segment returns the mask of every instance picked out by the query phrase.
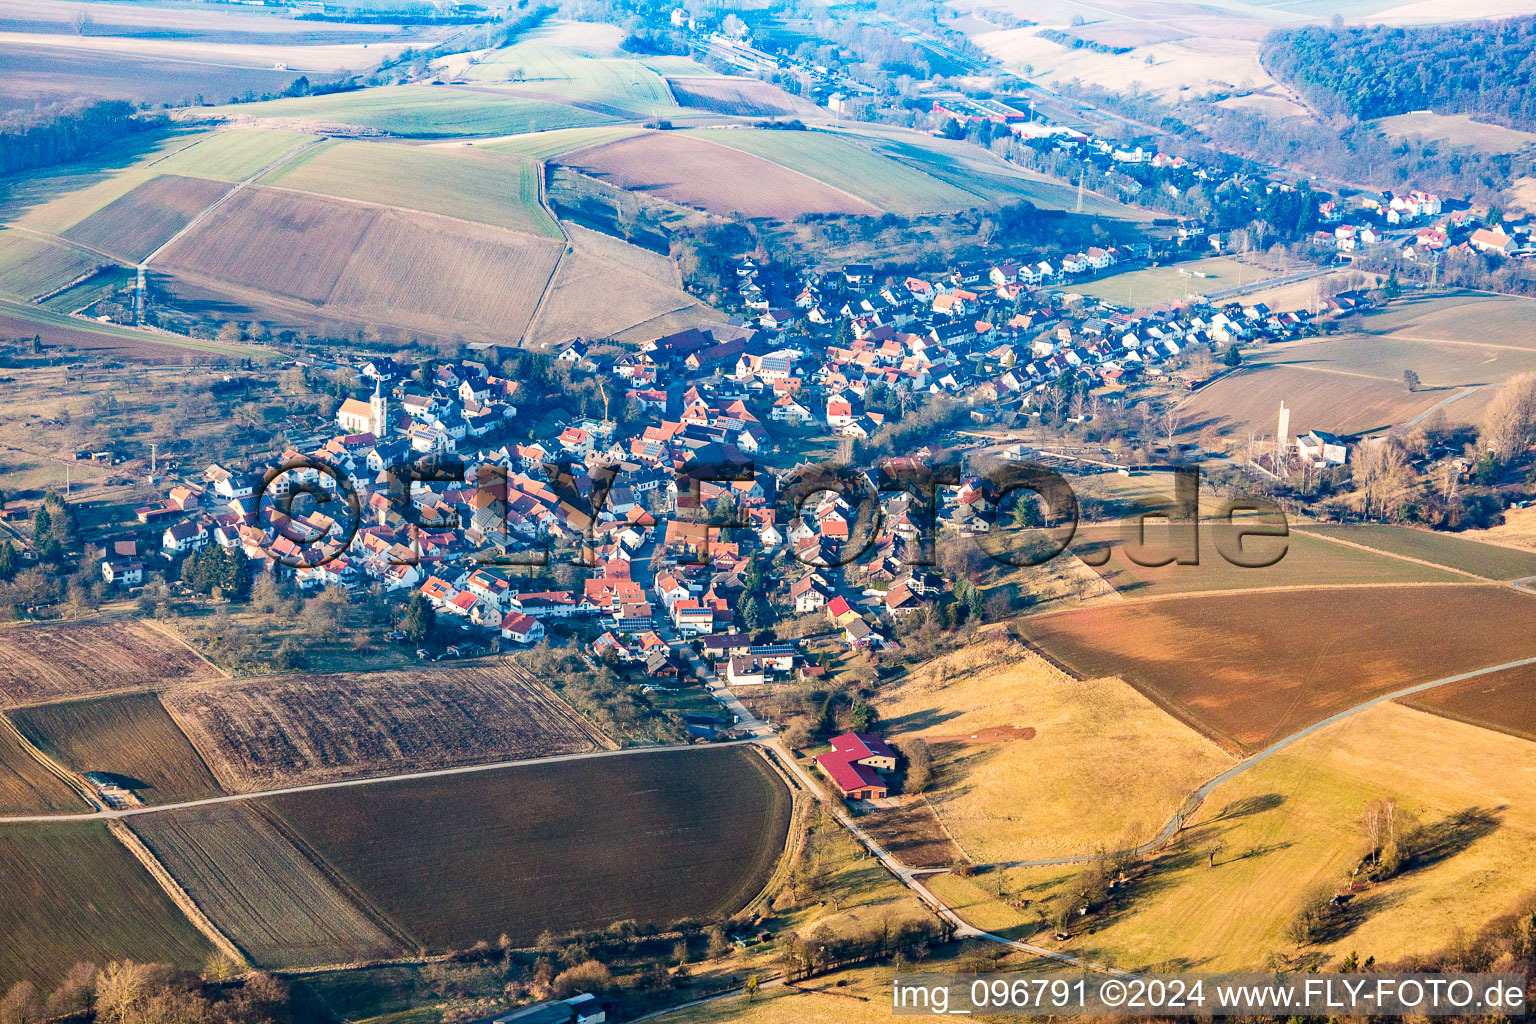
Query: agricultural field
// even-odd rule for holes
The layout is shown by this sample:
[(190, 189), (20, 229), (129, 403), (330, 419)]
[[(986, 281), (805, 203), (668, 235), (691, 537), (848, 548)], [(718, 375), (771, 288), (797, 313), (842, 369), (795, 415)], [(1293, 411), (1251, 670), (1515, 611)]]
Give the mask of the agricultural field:
[(1263, 267), (1232, 257), (1215, 257), (1185, 263), (1127, 271), (1072, 286), (1072, 291), (1135, 309), (1177, 302), (1189, 296), (1210, 294), (1260, 282), (1281, 276), (1281, 272)]
[(204, 110), (205, 115), (259, 121), (269, 119), (330, 125), (350, 125), (406, 138), (435, 138), (522, 133), (605, 123), (614, 120), (612, 116), (548, 100), (473, 89), (408, 85), (379, 87), (315, 97), (288, 98)]
[(215, 925), (260, 967), (299, 968), (383, 958), (401, 954), (400, 945), (346, 896), (269, 821), (246, 803), (225, 803), (136, 816), (130, 822), (134, 831)]
[(1492, 154), (1513, 153), (1536, 143), (1536, 134), (1478, 121), (1465, 114), (1447, 115), (1424, 111), (1415, 112), (1378, 119), (1374, 126), (1386, 137), (1419, 141), (1436, 140), (1454, 148), (1469, 148)]
[(78, 248), (18, 230), (0, 228), (0, 295), (26, 302), (53, 291), (110, 260)]
[(1278, 558), (1271, 566), (1245, 567), (1228, 560), (1218, 548), (1218, 540), (1229, 527), (1208, 523), (1198, 525), (1198, 565), (1171, 564), (1153, 567), (1139, 565), (1130, 557), (1132, 553), (1144, 561), (1156, 561), (1182, 553), (1183, 534), (1153, 520), (1145, 527), (1145, 549), (1128, 551), (1127, 538), (1135, 539), (1135, 522), (1106, 526), (1091, 525), (1080, 528), (1069, 550), (1126, 597), (1155, 597), (1173, 594), (1275, 587), (1465, 581), (1467, 577), (1457, 573), (1335, 543), (1293, 529), (1287, 537), (1249, 537), (1243, 540), (1242, 559), (1257, 562)]
[(1304, 526), (1309, 532), (1397, 555), (1429, 562), (1494, 580), (1510, 580), (1536, 576), (1536, 553), (1499, 545), (1477, 542), (1458, 535), (1382, 524), (1329, 525)]
[(0, 299), (0, 338), (40, 338), (44, 344), (71, 352), (89, 353), (113, 359), (142, 363), (179, 364), (215, 355), (237, 358), (252, 358), (261, 363), (271, 359), (271, 352), (245, 345), (228, 345), (217, 342), (160, 335), (81, 320), (44, 308), (13, 303)]
[[(462, 144), (467, 147), (536, 160), (546, 160), (577, 150), (602, 145), (642, 133), (644, 129), (634, 125), (624, 124), (572, 128), (513, 135), (487, 141)], [(432, 148), (462, 145), (457, 143), (437, 143)]]
[(760, 892), (784, 851), (791, 801), (787, 788), (757, 752), (743, 748), (682, 748), (502, 769), (449, 778), (412, 780), (281, 796), (262, 801), (410, 938), (431, 949), (464, 948), (506, 933), (517, 946), (530, 944), (542, 932), (600, 928), (622, 919), (659, 923), (734, 913)]
[(248, 179), (307, 144), (320, 141), (315, 136), (293, 131), (233, 128), (216, 130), (202, 135), (186, 146), (150, 162), (147, 167), (160, 174), (174, 174), (230, 182), (238, 182)]
[(114, 254), (134, 263), (148, 256), (191, 222), (195, 217), (229, 190), (228, 183), (175, 175), (157, 175), (62, 233), (63, 237), (79, 244)]
[[(1422, 584), (1302, 589), (1131, 602), (1039, 616), (1024, 621), (1030, 641), (1079, 677), (1121, 676), (1160, 705), (1234, 751), (1250, 752), (1365, 700), (1419, 683), (1536, 654), (1536, 598), (1502, 585)], [(1423, 627), (1430, 619), (1442, 625), (1436, 630)]]
[(1401, 703), (1437, 715), (1529, 740), (1536, 740), (1536, 667), (1527, 665), (1472, 678), (1402, 699)]
[(587, 751), (608, 745), (605, 738), (550, 692), (529, 684), (507, 666), (334, 675), (271, 677), (178, 688), (163, 697), (174, 718), (207, 756), (217, 777), (233, 792), (334, 780), (388, 771), (405, 771)]
[(788, 94), (772, 84), (753, 78), (740, 78), (725, 76), (679, 77), (667, 79), (672, 94), (680, 105), (739, 117), (760, 117), (794, 113), (794, 105)]
[(163, 260), (166, 269), (216, 289), (225, 284), (298, 299), (323, 309), (324, 314), (441, 335), (459, 333), (505, 341), (524, 332), (562, 252), (561, 243), (488, 226), (253, 186), (236, 195), (169, 249)]
[(1242, 368), (1199, 389), (1180, 406), (1185, 433), (1191, 436), (1210, 426), (1233, 438), (1245, 438), (1249, 432), (1273, 438), (1277, 425), (1278, 408), (1283, 401), (1290, 409), (1292, 431), (1319, 430), (1345, 435), (1383, 430), (1412, 420), (1452, 395), (1444, 391), (1409, 392), (1400, 379), (1395, 382), (1349, 373), (1321, 370), (1302, 365), (1261, 365)]
[(671, 259), (573, 224), (566, 226), (572, 241), (572, 251), (563, 259), (544, 304), (528, 335), (530, 346), (562, 344), (573, 337), (608, 337), (669, 314), (693, 315), (695, 323), (723, 317), (682, 290)]
[[(1524, 869), (1536, 842), (1535, 767), (1528, 742), (1387, 703), (1330, 726), (1217, 787), (1193, 815), (1178, 841), (1132, 880), (1114, 904), (1059, 948), (1134, 970), (1172, 963), (1210, 971), (1258, 969), (1270, 952), (1297, 948), (1285, 932), (1312, 885), (1343, 884), (1367, 846), (1360, 821), (1368, 801), (1395, 799), (1420, 851), (1398, 876), (1357, 893), (1329, 936), (1304, 949), (1339, 958), (1352, 951), (1387, 962), (1444, 948), (1529, 895)], [(1018, 938), (1039, 928), (1037, 907), (1050, 905), (1077, 871), (1072, 868), (1031, 868), (966, 879), (945, 876), (932, 886), (968, 920)], [(1019, 910), (998, 900), (999, 889), (1012, 901), (1028, 897), (1031, 909)]]
[(875, 151), (855, 139), (820, 131), (769, 131), (738, 129), (698, 129), (688, 135), (746, 153), (824, 183), (869, 203), (881, 211), (908, 214), (956, 210), (979, 205), (977, 195)]
[(469, 220), (546, 237), (560, 237), (558, 228), (539, 202), (538, 166), (532, 162), (466, 148), (452, 149), (379, 143), (336, 141), (314, 148), (262, 178), (263, 184)]
[(926, 796), (967, 857), (978, 864), (1089, 855), (1098, 847), (1141, 843), (1151, 838), (1192, 790), (1232, 765), (1233, 758), (1117, 678), (1075, 679), (1012, 643), (997, 641), (974, 646), (925, 665), (881, 693), (877, 705), (887, 738), (921, 737), (927, 741), (935, 759), (935, 783)]
[(130, 853), (98, 821), (39, 825), (0, 824), (0, 893), (0, 932), (7, 940), (0, 944), (0, 990), (25, 979), (44, 991), (51, 990), (73, 964), (82, 960), (101, 964), (126, 957), (142, 962), (163, 962), (187, 969), (199, 969), (214, 950)]
[(220, 794), (221, 790), (204, 761), (169, 715), (154, 692), (143, 692), (109, 697), (34, 706), (9, 712), (12, 720), (26, 738), (56, 761), (78, 772), (103, 772), (111, 774), (146, 803), (166, 803)]
[(178, 641), (139, 622), (128, 620), (99, 621), (0, 627), (0, 702), (9, 707), (214, 676), (215, 670)]
[[(561, 163), (619, 187), (655, 195), (672, 202), (723, 215), (790, 220), (804, 213), (878, 214), (881, 210), (856, 196), (772, 162), (684, 134), (652, 132), (566, 155)], [(775, 131), (774, 136), (793, 134)]]
[(1536, 339), (1529, 326), (1536, 315), (1536, 300), (1511, 296), (1495, 296), (1473, 293), (1415, 298), (1393, 304), (1385, 310), (1365, 318), (1365, 329), (1372, 333), (1416, 340), (1465, 345), (1500, 345), (1527, 350), (1536, 349)]
[(25, 749), (15, 733), (4, 723), (0, 723), (0, 814), (64, 811), (82, 812), (88, 810), (83, 800), (56, 775), (43, 766)]
[[(1314, 371), (1349, 374), (1405, 389), (1403, 372), (1412, 369), (1421, 379), (1420, 394), (1443, 400), (1452, 397), (1452, 389), (1501, 383), (1514, 375), (1536, 369), (1536, 350), (1466, 342), (1439, 342), (1419, 340), (1396, 335), (1363, 335), (1308, 339), (1268, 346), (1254, 354), (1249, 364), (1267, 364)], [(1461, 398), (1454, 403), (1457, 408), (1447, 407), (1447, 415), (1460, 412)]]
[(627, 117), (668, 117), (681, 112), (663, 78), (636, 60), (576, 54), (567, 49), (528, 42), (497, 51), (467, 69), (466, 77), (499, 95), (510, 95), (579, 105), (583, 109)]

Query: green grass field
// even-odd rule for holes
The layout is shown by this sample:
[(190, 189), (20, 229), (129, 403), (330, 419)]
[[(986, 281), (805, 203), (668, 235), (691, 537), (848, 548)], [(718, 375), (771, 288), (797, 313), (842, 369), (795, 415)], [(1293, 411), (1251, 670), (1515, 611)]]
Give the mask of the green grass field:
[(209, 109), (209, 114), (235, 114), (257, 118), (272, 117), (291, 118), (357, 125), (405, 137), (425, 138), (519, 133), (602, 123), (612, 120), (609, 116), (555, 102), (447, 87), (389, 86), (316, 97), (300, 97)]
[(1304, 529), (1321, 536), (1330, 537), (1382, 551), (1430, 562), (1495, 580), (1512, 580), (1536, 575), (1536, 552), (1477, 542), (1448, 534), (1382, 524), (1360, 524), (1356, 525), (1325, 525), (1309, 526)]
[(954, 210), (979, 205), (976, 195), (856, 143), (825, 132), (734, 130), (699, 130), (688, 133), (695, 137), (755, 155), (843, 190), (886, 210), (902, 213)]
[(221, 789), (196, 751), (153, 693), (137, 693), (122, 696), (33, 706), (12, 711), (11, 718), (26, 737), (39, 748), (74, 770), (107, 772), (120, 777), (145, 803), (163, 803), (219, 794)]
[(308, 142), (315, 141), (317, 137), (297, 132), (253, 129), (227, 129), (210, 133), (191, 144), (149, 164), (156, 173), (171, 173), (233, 182), (246, 179)]
[(24, 301), (28, 301), (64, 285), (97, 266), (112, 261), (81, 249), (14, 229), (0, 229), (0, 295)]
[(0, 992), (25, 979), (47, 992), (76, 961), (102, 963), (127, 957), (142, 962), (162, 962), (189, 969), (200, 967), (214, 950), (134, 858), (99, 822), (0, 826), (0, 936)]
[(636, 60), (591, 56), (534, 40), (498, 50), (467, 69), (465, 77), (473, 81), (497, 85), (515, 94), (558, 96), (561, 100), (591, 103), (614, 108), (644, 117), (667, 116), (679, 111), (663, 78)]
[(790, 793), (754, 750), (699, 748), (503, 769), (452, 778), (420, 780), (285, 796), (263, 801), (403, 931), (431, 949), (460, 948), (507, 933), (519, 945), (532, 942), (540, 932), (601, 928), (623, 919), (660, 923), (732, 913), (755, 897), (768, 880), (783, 851), (790, 810)]
[(1155, 267), (1121, 273), (1073, 286), (1071, 290), (1117, 304), (1136, 308), (1173, 302), (1192, 294), (1203, 295), (1270, 279), (1279, 275), (1275, 272), (1227, 257), (1215, 257), (1171, 266)]
[(576, 150), (607, 143), (639, 134), (643, 129), (630, 125), (602, 125), (551, 130), (521, 135), (477, 145), (473, 148), (539, 160), (549, 159)]
[(559, 229), (538, 200), (538, 165), (511, 156), (467, 148), (443, 148), (360, 142), (338, 142), (315, 148), (272, 172), (261, 183), (456, 217), (549, 237), (560, 237)]

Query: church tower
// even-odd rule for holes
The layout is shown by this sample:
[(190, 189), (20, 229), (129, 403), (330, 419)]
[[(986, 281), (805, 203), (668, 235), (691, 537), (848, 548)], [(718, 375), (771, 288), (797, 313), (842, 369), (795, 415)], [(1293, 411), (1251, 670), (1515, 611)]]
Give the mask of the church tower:
[(370, 400), (371, 418), (371, 432), (377, 440), (384, 440), (388, 427), (388, 412), (387, 397), (382, 394), (381, 387), (382, 381), (376, 377), (375, 392)]

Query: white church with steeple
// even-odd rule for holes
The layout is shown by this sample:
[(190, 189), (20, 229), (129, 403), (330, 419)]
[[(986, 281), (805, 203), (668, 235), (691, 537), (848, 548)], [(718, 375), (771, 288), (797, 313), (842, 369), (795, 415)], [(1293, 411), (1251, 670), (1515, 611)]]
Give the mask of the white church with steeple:
[(349, 435), (368, 433), (381, 440), (386, 437), (388, 429), (388, 399), (381, 391), (381, 381), (375, 380), (375, 394), (366, 402), (350, 398), (343, 402), (337, 412), (337, 421), (340, 428)]

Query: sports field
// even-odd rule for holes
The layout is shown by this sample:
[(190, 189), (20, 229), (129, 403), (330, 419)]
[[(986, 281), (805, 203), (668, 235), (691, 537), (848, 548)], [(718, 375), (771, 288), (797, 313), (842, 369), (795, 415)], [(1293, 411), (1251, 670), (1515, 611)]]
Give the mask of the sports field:
[(993, 642), (966, 649), (926, 665), (881, 692), (877, 705), (887, 738), (923, 737), (929, 744), (936, 763), (936, 783), (926, 796), (968, 858), (979, 863), (1088, 855), (1101, 845), (1134, 845), (1149, 839), (1175, 811), (1188, 793), (1232, 764), (1231, 756), (1118, 679), (1077, 680), (1012, 644)]
[[(1176, 844), (1118, 894), (1112, 909), (1093, 916), (1067, 942), (1047, 944), (1133, 971), (1173, 963), (1210, 971), (1260, 969), (1267, 953), (1297, 948), (1285, 931), (1312, 885), (1344, 886), (1365, 845), (1361, 823), (1366, 804), (1395, 798), (1408, 829), (1422, 828), (1413, 842), (1421, 851), (1398, 876), (1356, 894), (1330, 935), (1310, 948), (1338, 958), (1354, 950), (1386, 962), (1444, 948), (1529, 895), (1522, 867), (1536, 845), (1536, 767), (1527, 742), (1387, 703), (1330, 727), (1222, 785), (1206, 799)], [(1021, 938), (1040, 927), (1034, 907), (1051, 905), (1078, 871), (1074, 867), (1010, 870), (988, 879), (935, 878), (933, 888), (972, 923)], [(996, 899), (999, 886), (1012, 899), (1029, 898), (1031, 910), (1015, 909)]]
[(339, 141), (315, 147), (261, 179), (263, 184), (415, 210), (474, 221), (548, 237), (559, 237), (559, 229), (539, 202), (538, 166), (531, 162), (475, 149), (410, 146), (397, 144)]
[(267, 819), (244, 803), (227, 803), (139, 816), (130, 820), (132, 828), (217, 928), (262, 967), (307, 967), (382, 958), (402, 953), (398, 944), (348, 898)]
[(0, 627), (0, 699), (8, 706), (97, 694), (169, 681), (199, 679), (216, 674), (214, 669), (176, 640), (135, 621), (100, 621), (90, 622), (27, 625)]
[(489, 666), (333, 675), (299, 675), (226, 681), (176, 689), (163, 697), (173, 716), (207, 755), (218, 778), (232, 790), (245, 791), (401, 771), (587, 751), (608, 745), (604, 737), (545, 689), (528, 684), (506, 667)]
[(790, 793), (757, 752), (741, 748), (695, 748), (674, 751), (630, 754), (482, 772), (467, 776), (374, 785), (279, 797), (263, 801), (408, 935), (430, 949), (463, 949), (506, 932), (517, 945), (528, 945), (544, 930), (598, 929), (623, 919), (662, 924), (684, 918), (732, 914), (759, 893), (783, 852), (790, 811)]
[(1187, 296), (1208, 294), (1267, 280), (1279, 276), (1277, 272), (1229, 257), (1216, 257), (1185, 263), (1127, 271), (1072, 286), (1070, 290), (1134, 309), (1180, 301)]
[(110, 697), (35, 706), (14, 710), (9, 715), (23, 734), (37, 747), (66, 766), (80, 772), (105, 772), (114, 776), (146, 803), (164, 803), (215, 795), (222, 792), (207, 765), (163, 707), (156, 693), (143, 692)]
[(703, 129), (687, 133), (712, 143), (748, 153), (856, 196), (881, 210), (906, 214), (963, 209), (978, 205), (978, 196), (853, 141), (822, 131), (766, 131), (750, 129)]
[(360, 126), (399, 136), (421, 138), (506, 134), (610, 122), (613, 117), (556, 102), (461, 88), (411, 85), (380, 87), (316, 97), (289, 98), (211, 109), (207, 113), (256, 118), (276, 118)]
[(1022, 620), (1032, 641), (1078, 676), (1119, 676), (1230, 749), (1249, 752), (1371, 697), (1403, 687), (1536, 654), (1536, 598), (1501, 585), (1428, 584), (1424, 585), (1325, 588), (1188, 597), (1107, 605)]
[(116, 841), (101, 822), (0, 826), (0, 936), (0, 991), (24, 979), (49, 992), (75, 962), (86, 961), (101, 964), (118, 959), (168, 963), (184, 969), (199, 969), (214, 950), (127, 850)]

